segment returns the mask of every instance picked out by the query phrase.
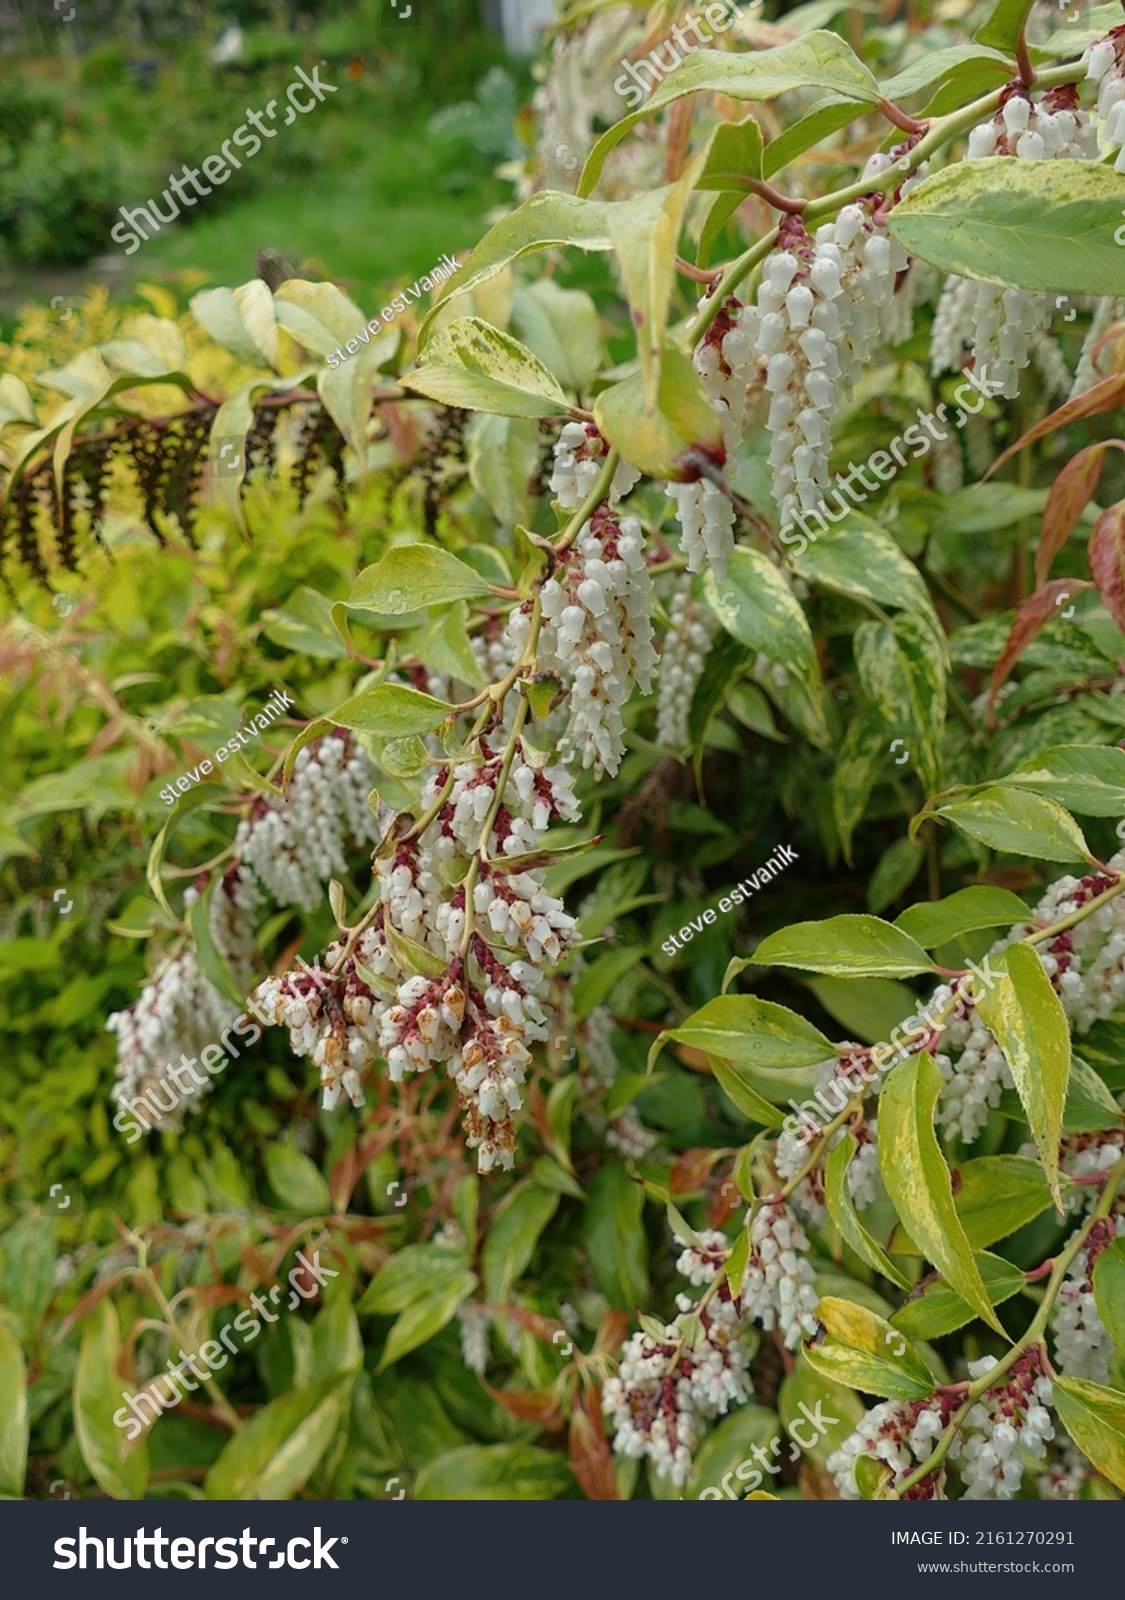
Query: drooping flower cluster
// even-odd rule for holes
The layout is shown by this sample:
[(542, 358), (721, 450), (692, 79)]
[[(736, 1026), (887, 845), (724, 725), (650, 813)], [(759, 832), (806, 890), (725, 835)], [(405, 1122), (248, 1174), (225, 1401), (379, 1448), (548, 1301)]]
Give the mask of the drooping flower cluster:
[[(549, 487), (564, 511), (576, 512), (594, 488), (610, 447), (594, 423), (568, 422), (562, 428), (554, 449), (555, 463)], [(620, 460), (615, 471), (607, 498), (612, 503), (627, 497), (640, 478), (640, 472), (626, 461)]]
[[(771, 398), (768, 422), (772, 440), (769, 463), (773, 470), (773, 491), (783, 525), (820, 505), (831, 484), (828, 468), (832, 416), (853, 387), (882, 336), (881, 323), (893, 299), (896, 277), (909, 264), (905, 251), (873, 218), (880, 196), (845, 205), (836, 219), (821, 226), (813, 239), (797, 217), (786, 217), (778, 232), (779, 249), (765, 259), (756, 305), (745, 312), (742, 320), (756, 353), (766, 359), (765, 387)], [(869, 161), (864, 177), (875, 176), (891, 163), (882, 156)]]
[(1081, 349), (1069, 397), (1073, 398), (1084, 392), (1109, 373), (1104, 344), (1112, 330), (1125, 319), (1125, 299), (1117, 297), (1104, 297), (1097, 300), (1092, 318)]
[(974, 1143), (988, 1118), (989, 1110), (998, 1107), (1003, 1091), (1014, 1087), (1008, 1063), (996, 1040), (980, 1018), (972, 996), (963, 981), (955, 980), (952, 986), (939, 986), (930, 1003), (937, 1009), (956, 995), (956, 1008), (942, 1035), (941, 1049), (933, 1056), (945, 1080), (937, 1112), (938, 1124), (946, 1134), (958, 1134), (966, 1144)]
[[(154, 1125), (167, 1130), (179, 1129), (185, 1103), (198, 1104), (198, 1088), (179, 1089), (171, 1075), (172, 1064), (179, 1066), (181, 1055), (196, 1059), (239, 1019), (239, 1010), (206, 978), (191, 947), (163, 961), (134, 1003), (106, 1018), (106, 1031), (117, 1034), (117, 1061), (113, 1098), (124, 1107), (144, 1096), (147, 1105), (157, 1107), (162, 1114), (152, 1117)], [(197, 1087), (206, 1092), (210, 1079)]]
[[(1024, 1471), (1020, 1455), (1022, 1449), (1034, 1457), (1045, 1457), (1047, 1442), (1054, 1437), (1054, 1428), (1047, 1408), (1052, 1402), (1052, 1384), (1043, 1369), (1041, 1352), (1035, 1345), (1008, 1370), (999, 1384), (988, 1389), (970, 1410), (964, 1422), (965, 1436), (958, 1457), (967, 1500), (1012, 1499), (1020, 1488)], [(995, 1357), (987, 1356), (967, 1365), (973, 1380), (983, 1378), (997, 1363)]]
[(750, 1230), (751, 1249), (741, 1288), (741, 1314), (771, 1332), (775, 1327), (787, 1349), (796, 1349), (803, 1335), (812, 1336), (818, 1328), (814, 1312), (819, 1297), (814, 1285), (814, 1272), (808, 1257), (809, 1242), (792, 1209), (783, 1202), (763, 1205), (755, 1217)]
[[(1060, 1288), (1052, 1316), (1056, 1366), (1070, 1376), (1106, 1384), (1114, 1343), (1101, 1318), (1093, 1291), (1093, 1272), (1099, 1258), (1115, 1237), (1125, 1236), (1125, 1214), (1110, 1218), (1100, 1218), (1092, 1227), (1084, 1245), (1073, 1261)], [(1120, 1159), (1120, 1146), (1111, 1149), (1113, 1159)]]
[[(974, 370), (998, 386), (994, 391), (1012, 399), (1018, 392), (1020, 374), (1037, 350), (1042, 354), (1041, 339), (1051, 320), (1053, 304), (1051, 295), (953, 277), (947, 280), (935, 316), (930, 362), (935, 375), (946, 370), (961, 370), (963, 345), (971, 347)], [(1097, 159), (1097, 134), (1088, 115), (1079, 109), (1073, 84), (1050, 90), (1042, 101), (1034, 102), (1022, 84), (1013, 83), (1005, 91), (995, 115), (969, 132), (968, 154), (971, 159), (1006, 157), (1021, 159)]]
[[(880, 1182), (876, 1118), (867, 1119), (860, 1109), (830, 1139), (820, 1162), (793, 1190), (790, 1198), (795, 1208), (812, 1227), (819, 1227), (826, 1217), (824, 1159), (850, 1129), (859, 1147), (847, 1169), (846, 1183), (851, 1198), (859, 1209), (872, 1203), (878, 1194)], [(818, 1066), (814, 1089), (826, 1119), (842, 1111), (855, 1094), (855, 1069), (862, 1064), (862, 1053), (835, 1056)], [(790, 1131), (783, 1128), (778, 1136), (773, 1155), (774, 1168), (782, 1179), (790, 1179), (804, 1166), (809, 1156), (809, 1145), (801, 1130)]]
[(287, 800), (266, 795), (255, 806), (251, 816), (240, 824), (235, 841), (236, 852), (279, 904), (313, 911), (322, 901), (323, 886), (332, 875), (345, 875), (347, 843), (376, 842), (379, 829), (366, 801), (374, 783), (374, 771), (368, 758), (349, 733), (340, 731), (309, 743), (297, 754)]
[(383, 980), (383, 988), (398, 972), (379, 928), (370, 928), (361, 935), (354, 952), (342, 961), (345, 945), (339, 940), (325, 951), (327, 967), (301, 965), (295, 970), (265, 979), (253, 996), (259, 1014), (270, 1024), (288, 1029), (292, 1052), (311, 1061), (318, 1068), (324, 1108), (333, 1110), (345, 1093), (356, 1107), (365, 1103), (360, 1081), (373, 1061), (377, 1047), (379, 1023), (388, 1002), (370, 984), (371, 975)]
[[(656, 656), (653, 644), (651, 582), (645, 562), (644, 536), (639, 520), (626, 516), (618, 519), (603, 502), (583, 528), (564, 566), (541, 587), (542, 624), (538, 659), (541, 670), (556, 673), (569, 688), (569, 721), (558, 746), (560, 760), (593, 769), (594, 775), (615, 774), (625, 751), (622, 709), (636, 686), (642, 694), (650, 693)], [(531, 626), (530, 606), (515, 609), (508, 625), (514, 644), (520, 648)]]
[(1109, 146), (1118, 150), (1114, 169), (1120, 173), (1125, 172), (1125, 26), (1119, 26), (1090, 46), (1083, 58), (1087, 65), (1087, 79), (1098, 83), (1097, 112), (1102, 121), (1102, 132)]
[[(742, 439), (746, 405), (746, 391), (756, 372), (755, 351), (744, 324), (742, 303), (733, 297), (727, 299), (694, 352), (693, 362), (721, 423), (726, 458), (731, 461)], [(705, 476), (693, 482), (667, 485), (667, 494), (675, 503), (675, 515), (681, 526), (681, 543), (689, 574), (703, 571), (709, 562), (717, 578), (725, 578), (727, 562), (734, 545), (735, 508), (720, 484)]]
[[(886, 1464), (892, 1474), (891, 1486), (896, 1488), (932, 1455), (936, 1440), (940, 1437), (958, 1403), (955, 1395), (937, 1394), (923, 1401), (886, 1400), (868, 1411), (854, 1430), (828, 1458), (826, 1465), (842, 1498), (853, 1501), (862, 1498), (855, 1476), (855, 1465), (861, 1455)], [(911, 1500), (938, 1499), (944, 1486), (945, 1474), (944, 1466), (919, 1481), (901, 1497)]]
[(707, 655), (716, 629), (715, 619), (708, 608), (693, 598), (690, 575), (685, 575), (678, 582), (669, 604), (670, 625), (663, 639), (660, 658), (657, 724), (657, 742), (674, 750), (680, 750), (687, 742), (691, 707), (696, 687), (703, 673)]
[(439, 1065), (455, 1080), (465, 1117), (466, 1136), (482, 1171), (512, 1164), (521, 1085), (531, 1058), (528, 1044), (547, 1037), (545, 962), (559, 962), (575, 927), (560, 900), (543, 889), (541, 867), (516, 864), (539, 848), (551, 822), (578, 820), (571, 775), (525, 744), (518, 748), (505, 774), (503, 757), (481, 741), (481, 760), (438, 769), (423, 789), (423, 802), (434, 815), (418, 838), (396, 837), (375, 864), (380, 898), (374, 919), (345, 960), (343, 943), (327, 951), (328, 972), (311, 981), (306, 973), (290, 973), (262, 985), (258, 999), (267, 1019), (290, 1029), (292, 1048), (319, 1067), (327, 1109), (344, 1093), (361, 1105), (361, 1081), (377, 1057), (385, 1058), (392, 1082)]
[[(694, 1338), (683, 1325), (683, 1316), (692, 1311), (692, 1301), (680, 1295), (681, 1316), (665, 1327), (663, 1339), (643, 1330), (625, 1342), (618, 1371), (603, 1385), (602, 1406), (615, 1431), (614, 1449), (627, 1456), (648, 1458), (659, 1475), (669, 1476), (678, 1488), (687, 1482), (703, 1421), (726, 1413), (732, 1402), (742, 1403), (750, 1396), (747, 1355), (738, 1342), (743, 1322), (724, 1282), (697, 1313), (698, 1325)], [(701, 1233), (702, 1252), (691, 1246), (681, 1257), (677, 1268), (695, 1284), (712, 1281), (724, 1260), (728, 1243), (722, 1233)]]
[[(938, 987), (927, 1010), (935, 1011), (956, 995), (956, 1008), (940, 1037), (940, 1049), (933, 1054), (946, 1080), (938, 1110), (938, 1121), (945, 1132), (957, 1132), (967, 1144), (974, 1142), (987, 1120), (989, 1109), (998, 1107), (1003, 1090), (1014, 1086), (1008, 1064), (999, 1046), (978, 1015), (965, 979), (955, 979), (951, 985)], [(1109, 1016), (1125, 996), (1125, 906), (1117, 895), (1049, 942), (1034, 947), (1076, 1033), (1085, 1033), (1098, 1020)], [(1038, 928), (1066, 918), (1114, 887), (1125, 864), (1125, 852), (1110, 858), (1110, 875), (1098, 871), (1079, 879), (1066, 874), (1047, 889), (1027, 922), (1015, 926), (987, 952), (991, 957)]]

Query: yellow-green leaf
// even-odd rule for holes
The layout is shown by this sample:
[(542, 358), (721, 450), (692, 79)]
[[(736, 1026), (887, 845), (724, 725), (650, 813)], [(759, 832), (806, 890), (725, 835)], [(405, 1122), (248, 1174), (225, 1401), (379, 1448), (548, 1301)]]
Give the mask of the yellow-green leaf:
[(1120, 1489), (1125, 1490), (1125, 1393), (1087, 1380), (1060, 1377), (1053, 1380), (1054, 1402), (1060, 1418), (1070, 1436), (1099, 1472)]
[(856, 1212), (846, 1181), (847, 1170), (858, 1149), (857, 1141), (850, 1130), (845, 1129), (843, 1139), (831, 1150), (826, 1163), (826, 1197), (829, 1214), (839, 1230), (845, 1243), (872, 1267), (903, 1289), (910, 1289), (910, 1282), (865, 1229)]
[(883, 1182), (901, 1220), (915, 1242), (951, 1286), (993, 1330), (1006, 1337), (996, 1316), (953, 1201), (951, 1178), (934, 1129), (934, 1110), (943, 1079), (930, 1055), (923, 1053), (894, 1067), (887, 1079), (879, 1103), (879, 1159)]
[(813, 1370), (848, 1387), (895, 1399), (910, 1400), (923, 1399), (933, 1392), (935, 1380), (919, 1354), (898, 1330), (869, 1309), (844, 1299), (829, 1297), (820, 1300), (815, 1312), (826, 1333), (823, 1339), (803, 1345), (805, 1357)]
[[(133, 1414), (123, 1405), (127, 1387), (118, 1375), (116, 1365), (122, 1343), (117, 1312), (110, 1298), (102, 1299), (85, 1328), (75, 1376), (73, 1421), (84, 1460), (101, 1488), (113, 1499), (143, 1499), (149, 1473), (147, 1444), (142, 1436), (134, 1449), (127, 1453), (128, 1420)], [(113, 1422), (114, 1414), (123, 1411), (126, 1415), (122, 1427)]]
[(1015, 943), (996, 960), (1003, 976), (977, 998), (977, 1009), (983, 1023), (995, 1037), (1007, 1061), (1036, 1144), (1052, 1196), (1061, 1211), (1058, 1174), (1058, 1152), (1070, 1070), (1071, 1040), (1066, 1016), (1037, 953), (1028, 944)]

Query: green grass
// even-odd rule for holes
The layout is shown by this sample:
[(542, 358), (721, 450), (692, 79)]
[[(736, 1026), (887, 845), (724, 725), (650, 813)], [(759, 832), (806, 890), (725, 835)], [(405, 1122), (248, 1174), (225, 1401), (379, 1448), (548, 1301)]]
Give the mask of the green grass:
[[(342, 281), (365, 309), (378, 310), (374, 303), (387, 283), (416, 279), (442, 257), (475, 244), (487, 225), (486, 212), (510, 197), (510, 186), (486, 177), (461, 190), (442, 190), (438, 186), (446, 171), (447, 153), (426, 140), (424, 119), (390, 133), (373, 124), (367, 128), (357, 119), (344, 138), (326, 141), (324, 165), (311, 172), (261, 184), (243, 200), (237, 200), (238, 172), (229, 181), (226, 209), (209, 215), (202, 202), (190, 223), (172, 222), (128, 258), (130, 282), (160, 270), (193, 268), (205, 271), (212, 282), (234, 286), (255, 275), (255, 252), (269, 246), (310, 273)], [(271, 160), (268, 145), (254, 157), (255, 164)]]

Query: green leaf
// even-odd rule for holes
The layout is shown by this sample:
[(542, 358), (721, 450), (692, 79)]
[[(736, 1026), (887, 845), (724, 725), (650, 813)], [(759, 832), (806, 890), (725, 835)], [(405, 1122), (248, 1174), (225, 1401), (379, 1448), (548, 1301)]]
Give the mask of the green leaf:
[(414, 1500), (526, 1501), (559, 1499), (573, 1486), (570, 1468), (563, 1454), (524, 1444), (466, 1445), (448, 1452), (427, 1463), (418, 1474), (413, 1493)]
[(579, 185), (579, 195), (589, 195), (597, 183), (608, 155), (636, 123), (659, 112), (667, 105), (689, 94), (725, 95), (733, 99), (757, 102), (768, 101), (797, 88), (820, 88), (835, 91), (860, 102), (873, 103), (880, 92), (873, 76), (838, 36), (826, 31), (817, 31), (769, 50), (730, 52), (704, 49), (690, 55), (650, 94), (644, 104), (620, 120), (597, 140), (586, 162)]
[(946, 272), (1026, 290), (1104, 296), (1125, 294), (1125, 257), (1114, 239), (1125, 200), (1125, 180), (1108, 166), (1085, 160), (1016, 161), (984, 159), (958, 161), (923, 180), (893, 208), (888, 223), (891, 233), (910, 252)]
[(469, 1264), (465, 1252), (448, 1245), (430, 1243), (405, 1246), (389, 1258), (369, 1285), (357, 1307), (358, 1313), (397, 1314), (458, 1279)]
[(0, 379), (0, 430), (11, 421), (17, 421), (34, 426), (37, 419), (28, 389), (22, 379), (12, 374), (4, 374)]
[[(956, 1331), (973, 1320), (978, 1313), (940, 1278), (930, 1283), (895, 1312), (890, 1320), (910, 1339), (932, 1340)], [(973, 1256), (990, 1301), (994, 1306), (1003, 1303), (1021, 1290), (1026, 1282), (1025, 1273), (1002, 1258), (981, 1250)]]
[[(829, 1454), (838, 1449), (862, 1419), (867, 1408), (851, 1388), (832, 1382), (810, 1366), (803, 1352), (798, 1352), (794, 1369), (783, 1381), (778, 1394), (778, 1410), (780, 1418), (790, 1436), (814, 1462), (824, 1466)], [(810, 1446), (806, 1443), (810, 1432), (816, 1441)], [(810, 1427), (810, 1415), (818, 1421)], [(791, 1448), (788, 1458), (795, 1459)]]
[(1013, 892), (984, 885), (973, 885), (938, 902), (917, 903), (909, 907), (895, 919), (895, 925), (928, 949), (933, 950), (969, 932), (991, 928), (1005, 928), (1025, 922), (1030, 914), (1026, 904)]
[(1066, 1431), (1098, 1471), (1118, 1488), (1125, 1491), (1125, 1393), (1090, 1381), (1057, 1376), (1053, 1381), (1054, 1403)]
[(582, 1217), (583, 1237), (597, 1286), (615, 1308), (632, 1313), (649, 1300), (648, 1245), (643, 1222), (644, 1193), (641, 1187), (630, 1179), (623, 1165), (611, 1162), (600, 1169), (589, 1184), (589, 1201)]
[(291, 595), (285, 607), (262, 611), (260, 619), (262, 631), (266, 637), (288, 652), (320, 659), (338, 660), (346, 658), (347, 651), (332, 621), (332, 602), (311, 588), (302, 585)]
[(832, 794), (833, 818), (846, 861), (852, 862), (852, 844), (855, 830), (866, 814), (869, 798), (879, 778), (887, 773), (889, 754), (886, 730), (879, 717), (870, 711), (865, 711), (850, 724), (839, 747), (833, 779)]
[(993, 1156), (966, 1161), (956, 1169), (957, 1187), (956, 1202), (961, 1224), (974, 1250), (980, 1250), (1008, 1236), (1040, 1215), (1052, 1202), (1043, 1168), (1037, 1160), (1018, 1156)]
[(1022, 790), (993, 786), (968, 798), (951, 801), (937, 808), (936, 814), (954, 824), (960, 831), (998, 851), (1064, 863), (1088, 863), (1091, 859), (1089, 849), (1079, 828), (1069, 814), (1054, 802)]
[(1034, 948), (1018, 942), (1001, 954), (996, 963), (1002, 974), (992, 988), (977, 994), (977, 1012), (995, 1038), (1007, 1061), (1037, 1147), (1051, 1193), (1061, 1211), (1058, 1175), (1058, 1150), (1070, 1071), (1071, 1047), (1069, 1026), (1061, 1003)]
[(207, 1500), (286, 1500), (294, 1498), (307, 1482), (338, 1431), (352, 1381), (352, 1373), (343, 1372), (292, 1391), (269, 1403), (227, 1444), (210, 1469), (203, 1484)]
[(400, 378), (403, 386), (447, 405), (514, 417), (534, 418), (569, 413), (570, 407), (564, 391), (542, 362), (522, 343), (477, 317), (463, 317), (444, 325), (427, 345), (420, 365)]
[(26, 1367), (20, 1345), (8, 1327), (0, 1322), (0, 1496), (23, 1497), (26, 1476), (29, 1435)]
[(720, 1057), (709, 1055), (708, 1060), (717, 1083), (738, 1110), (751, 1121), (772, 1129), (780, 1129), (784, 1121), (782, 1114), (744, 1080), (736, 1067), (727, 1065)]
[[(1001, 51), (969, 45), (957, 45), (939, 49), (924, 50), (913, 62), (882, 84), (884, 95), (896, 104), (932, 88), (949, 78), (960, 84), (968, 71), (987, 79), (994, 78), (997, 84), (1007, 81), (1011, 71), (1009, 57)], [(986, 86), (973, 94), (986, 92)]]
[[(773, 1411), (753, 1403), (743, 1406), (709, 1430), (693, 1462), (691, 1478), (683, 1491), (685, 1500), (697, 1500), (708, 1490), (707, 1498), (739, 1498), (744, 1484), (758, 1467), (753, 1449), (766, 1447), (767, 1457), (772, 1463), (773, 1458), (768, 1455), (768, 1447), (779, 1432), (778, 1419)], [(724, 1479), (730, 1479), (740, 1466), (744, 1468), (742, 1479), (723, 1486)]]
[(583, 1021), (594, 1008), (605, 1000), (620, 979), (634, 968), (647, 952), (647, 947), (640, 945), (619, 945), (615, 948), (606, 951), (585, 967), (575, 980), (572, 991), (572, 1000), (575, 1016)]
[(405, 685), (390, 683), (380, 683), (346, 701), (332, 712), (329, 719), (333, 724), (384, 737), (404, 737), (430, 731), (455, 711), (452, 706)]
[(740, 546), (730, 554), (726, 578), (719, 582), (709, 567), (704, 579), (704, 594), (724, 629), (734, 638), (755, 652), (763, 652), (771, 662), (780, 664), (805, 685), (826, 737), (827, 728), (821, 703), (823, 687), (812, 634), (804, 612), (784, 574), (760, 552)]
[(511, 322), (514, 331), (565, 387), (577, 393), (586, 389), (598, 372), (602, 361), (602, 341), (598, 311), (592, 299), (584, 291), (562, 288), (553, 279), (542, 279), (517, 290), (513, 296)]
[(466, 1269), (453, 1278), (433, 1286), (426, 1299), (407, 1306), (399, 1315), (390, 1330), (376, 1371), (381, 1372), (410, 1352), (436, 1336), (450, 1321), (461, 1303), (475, 1293), (478, 1281), (475, 1273)]
[(750, 189), (746, 179), (762, 177), (763, 139), (757, 123), (752, 115), (738, 122), (719, 122), (706, 148), (706, 160), (695, 188), (702, 190), (730, 191), (744, 199)]
[(811, 583), (852, 598), (907, 610), (926, 619), (938, 639), (942, 633), (922, 576), (889, 535), (858, 513), (853, 513), (829, 533), (818, 535), (816, 542), (791, 558), (794, 570)]
[(464, 562), (438, 546), (416, 543), (392, 547), (380, 561), (363, 569), (355, 579), (347, 604), (350, 608), (375, 612), (388, 617), (397, 617), (435, 605), (445, 605), (460, 599), (473, 599), (489, 593), (490, 584)]
[(828, 1297), (819, 1301), (815, 1314), (825, 1331), (824, 1339), (803, 1345), (803, 1354), (814, 1371), (852, 1388), (894, 1399), (919, 1400), (932, 1394), (935, 1380), (919, 1354), (890, 1323), (864, 1307), (843, 1299)]
[(208, 334), (239, 361), (251, 367), (265, 365), (275, 372), (278, 368), (278, 331), (273, 298), (267, 284), (259, 277), (236, 289), (218, 288), (199, 291), (190, 301), (191, 312)]
[(895, 1026), (913, 1013), (917, 1005), (917, 996), (905, 984), (882, 978), (852, 979), (825, 977), (807, 980), (806, 985), (829, 1014), (844, 1027), (849, 1038), (872, 1044), (888, 1041)]
[(660, 368), (665, 341), (668, 309), (676, 278), (675, 260), (686, 207), (706, 156), (702, 152), (689, 162), (677, 183), (650, 190), (606, 207), (607, 226), (620, 268), (636, 339), (646, 413), (653, 414), (658, 402)]
[(505, 417), (480, 413), (471, 420), (466, 432), (466, 456), (471, 483), (500, 523), (507, 529), (530, 522), (533, 514), (533, 499), (528, 486), (540, 460), (540, 437), (536, 423), (530, 419)]
[(831, 1150), (826, 1163), (826, 1198), (829, 1213), (846, 1244), (869, 1265), (903, 1289), (910, 1289), (910, 1282), (865, 1229), (856, 1212), (846, 1181), (847, 1171), (858, 1149), (857, 1141), (850, 1130), (845, 1129), (843, 1139)]
[(933, 970), (932, 963), (920, 945), (892, 924), (867, 914), (846, 914), (816, 922), (795, 923), (769, 936), (759, 944), (752, 958), (754, 964), (791, 967), (838, 976), (881, 977), (906, 977)]
[(515, 1191), (493, 1216), (481, 1256), (481, 1268), (486, 1301), (495, 1304), (509, 1301), (512, 1286), (523, 1275), (530, 1263), (541, 1235), (557, 1210), (559, 1195), (533, 1185)]
[(1125, 1352), (1125, 1239), (1115, 1237), (1106, 1247), (1099, 1256), (1094, 1268), (1092, 1284), (1099, 1315), (1119, 1350)]
[(1024, 762), (1000, 780), (1003, 785), (1024, 788), (1083, 815), (1110, 817), (1120, 817), (1125, 810), (1125, 751), (1115, 745), (1055, 746)]
[(893, 841), (882, 854), (873, 871), (869, 882), (867, 897), (868, 909), (876, 915), (899, 899), (916, 877), (924, 862), (926, 853), (924, 846), (904, 837)]
[(974, 37), (978, 42), (1009, 54), (1014, 53), (1035, 0), (998, 0), (987, 19), (975, 32)]
[(278, 324), (309, 350), (322, 358), (359, 336), (369, 320), (355, 303), (335, 284), (288, 278), (274, 293), (274, 309)]
[(724, 448), (720, 421), (690, 360), (671, 342), (664, 344), (655, 405), (646, 404), (644, 376), (639, 372), (604, 390), (595, 400), (594, 413), (600, 431), (626, 460), (645, 474), (678, 482), (695, 480), (700, 467), (688, 452), (701, 453), (712, 462), (722, 460)]
[(1004, 1336), (987, 1294), (965, 1230), (955, 1208), (950, 1175), (934, 1129), (934, 1110), (942, 1082), (940, 1071), (929, 1055), (922, 1053), (892, 1069), (885, 1082), (879, 1102), (879, 1162), (884, 1184), (900, 1219), (922, 1251), (952, 1287), (993, 1330)]
[(265, 1167), (270, 1186), (282, 1210), (297, 1212), (304, 1215), (328, 1215), (332, 1209), (328, 1184), (315, 1163), (306, 1155), (291, 1144), (274, 1142), (267, 1145), (265, 1153)]
[[(549, 248), (572, 246), (587, 251), (608, 251), (611, 247), (603, 203), (556, 191), (542, 191), (505, 216), (487, 232), (462, 265), (456, 280), (456, 293), (469, 291), (500, 273), (514, 261), (532, 252)], [(430, 324), (441, 308), (440, 304), (426, 312), (419, 329), (419, 349), (424, 348)]]
[(363, 1364), (364, 1348), (357, 1316), (347, 1297), (343, 1293), (338, 1295), (321, 1311), (312, 1327), (312, 1366), (311, 1375), (314, 1380), (326, 1379), (340, 1373), (357, 1371)]
[(749, 996), (727, 994), (711, 1000), (675, 1028), (659, 1034), (649, 1054), (650, 1067), (668, 1040), (688, 1045), (727, 1062), (735, 1078), (755, 1095), (783, 1102), (788, 1096), (810, 1090), (817, 1066), (836, 1055), (835, 1046), (805, 1018), (783, 1006)]
[(946, 663), (944, 646), (927, 625), (904, 611), (889, 624), (871, 620), (861, 623), (852, 639), (858, 675), (864, 691), (886, 728), (905, 739), (927, 792), (932, 793), (940, 786), (940, 747), (946, 716)]
[(100, 1487), (111, 1499), (143, 1499), (149, 1476), (147, 1443), (142, 1435), (135, 1447), (126, 1455), (127, 1430), (113, 1423), (114, 1413), (123, 1408), (125, 1386), (116, 1372), (121, 1340), (117, 1311), (109, 1298), (101, 1300), (84, 1329), (74, 1382), (74, 1424), (83, 1459)]

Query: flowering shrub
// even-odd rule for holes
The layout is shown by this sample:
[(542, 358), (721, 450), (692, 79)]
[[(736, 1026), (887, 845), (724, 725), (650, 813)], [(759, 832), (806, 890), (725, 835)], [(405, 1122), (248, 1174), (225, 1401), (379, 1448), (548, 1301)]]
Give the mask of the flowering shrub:
[[(19, 1046), (5, 1072), (20, 1187), (1, 1242), (12, 1315), (0, 1335), (11, 1390), (5, 1489), (36, 1494), (61, 1473), (112, 1495), (385, 1497), (401, 1481), (416, 1498), (727, 1497), (756, 1450), (776, 1494), (823, 1498), (1115, 1498), (1125, 1487), (1125, 873), (1124, 504), (1108, 416), (1125, 394), (1119, 117), (1125, 30), (1100, 10), (1052, 34), (1007, 0), (970, 37), (874, 30), (863, 61), (837, 33), (742, 21), (595, 140), (574, 193), (539, 186), (551, 164), (529, 155), (519, 203), (490, 229), (421, 318), (372, 337), (343, 373), (323, 360), (365, 322), (339, 288), (296, 280), (198, 292), (182, 317), (163, 290), (132, 318), (89, 301), (85, 342), (42, 378), (44, 325), (29, 321), (0, 388), (9, 581), (19, 603), (0, 644), (18, 770), (0, 819), (10, 902), (4, 963)], [(307, 1245), (333, 1267), (247, 1357), (165, 1418), (166, 1352), (217, 1344)], [(607, 22), (582, 7), (554, 40), (542, 125), (593, 126), (571, 96)], [(288, 723), (200, 776), (199, 762), (279, 682), (297, 707)], [(814, 1441), (774, 1467), (761, 1447), (796, 1417), (817, 1418)], [(49, 931), (57, 866), (88, 890), (77, 920)], [(157, 1415), (129, 1442), (115, 1418), (144, 1392)], [(44, 1170), (81, 1189), (83, 1218), (45, 1197)], [(778, 852), (787, 873), (755, 872), (753, 901), (721, 887)], [(638, 19), (615, 7), (613, 49), (641, 43)], [(81, 1043), (81, 1073), (57, 1043), (34, 1043), (60, 1025)], [(162, 780), (195, 771), (169, 816)]]

